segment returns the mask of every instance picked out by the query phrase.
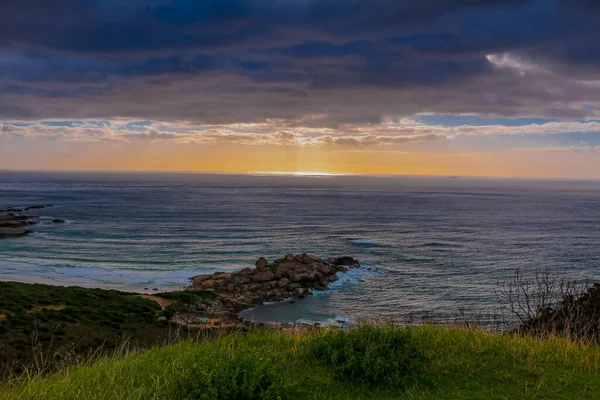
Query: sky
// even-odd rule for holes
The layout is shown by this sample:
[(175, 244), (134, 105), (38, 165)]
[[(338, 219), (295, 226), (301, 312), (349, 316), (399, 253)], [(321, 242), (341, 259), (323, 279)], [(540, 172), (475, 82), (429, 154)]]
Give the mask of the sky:
[(0, 13), (0, 169), (143, 170), (230, 172), (318, 172), (359, 174), (392, 174), (545, 177), (600, 179), (600, 23), (600, 6), (593, 0), (297, 0), (24, 0), (5, 2)]

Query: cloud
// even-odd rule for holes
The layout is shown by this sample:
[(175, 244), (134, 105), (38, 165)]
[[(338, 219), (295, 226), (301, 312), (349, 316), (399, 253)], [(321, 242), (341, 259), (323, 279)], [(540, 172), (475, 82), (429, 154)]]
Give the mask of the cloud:
[(406, 136), (379, 136), (375, 135), (361, 136), (340, 136), (338, 137), (326, 136), (315, 138), (314, 142), (331, 146), (350, 147), (360, 147), (383, 146), (395, 145), (413, 142), (419, 142), (439, 140), (444, 140), (448, 138), (443, 135), (437, 135), (432, 134), (428, 135)]
[(424, 0), (419, 2), (404, 0), (305, 0), (301, 1), (251, 0), (124, 0), (57, 1), (26, 0), (4, 4), (0, 16), (0, 120), (125, 118), (191, 122), (197, 125), (225, 125), (280, 120), (292, 125), (308, 116), (325, 115), (316, 121), (321, 127), (357, 129), (367, 124), (379, 124), (388, 117), (404, 118), (427, 112), (513, 117), (522, 116), (568, 119), (600, 119), (600, 33), (596, 3), (586, 0)]
[(124, 122), (72, 121), (70, 122), (42, 122), (31, 124), (0, 123), (0, 139), (9, 140), (19, 139), (24, 140), (38, 140), (94, 142), (113, 141), (137, 143), (142, 142), (201, 143), (209, 145), (229, 144), (242, 145), (318, 146), (335, 146), (341, 148), (392, 147), (411, 142), (421, 142), (447, 139), (446, 135), (432, 134), (401, 136), (379, 135), (330, 136), (311, 129), (301, 129), (297, 131), (283, 130), (261, 133), (259, 125), (252, 125), (252, 129), (240, 130), (240, 126), (223, 126), (200, 130), (200, 131), (175, 125), (170, 126), (153, 122), (144, 123), (138, 122)]
[(198, 125), (192, 122), (146, 121), (124, 119), (106, 120), (94, 120), (15, 122), (0, 123), (0, 139), (85, 141), (89, 142), (108, 141), (116, 141), (138, 143), (147, 142), (196, 143), (208, 144), (314, 146), (330, 146), (342, 149), (377, 148), (388, 148), (399, 147), (409, 143), (443, 141), (450, 139), (480, 136), (541, 135), (556, 135), (586, 133), (600, 133), (600, 121), (578, 122), (550, 122), (517, 126), (493, 125), (465, 125), (453, 126), (431, 125), (409, 118), (396, 119), (387, 118), (378, 123), (354, 123), (330, 125), (326, 115), (313, 115), (297, 120), (281, 119), (247, 123)]

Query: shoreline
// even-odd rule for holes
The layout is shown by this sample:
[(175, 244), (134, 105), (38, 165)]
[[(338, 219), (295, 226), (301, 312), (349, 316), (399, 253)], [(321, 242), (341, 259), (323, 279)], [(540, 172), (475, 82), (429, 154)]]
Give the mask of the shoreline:
[[(232, 272), (217, 272), (213, 274), (196, 275), (187, 279), (192, 282), (189, 286), (167, 287), (139, 285), (133, 288), (131, 284), (102, 283), (83, 277), (70, 277), (60, 276), (60, 281), (39, 275), (24, 274), (23, 267), (35, 270), (30, 264), (25, 263), (3, 262), (15, 273), (0, 273), (0, 282), (13, 282), (25, 284), (39, 284), (68, 289), (73, 288), (112, 290), (152, 299), (164, 309), (176, 303), (170, 300), (163, 302), (157, 301), (154, 297), (166, 298), (171, 295), (175, 296), (186, 293), (197, 294), (201, 299), (189, 304), (186, 310), (181, 307), (173, 306), (174, 314), (166, 319), (178, 322), (178, 315), (184, 312), (199, 319), (219, 316), (231, 321), (264, 323), (269, 325), (288, 324), (281, 321), (261, 321), (245, 317), (242, 315), (261, 307), (283, 303), (292, 304), (305, 297), (313, 295), (313, 291), (322, 292), (330, 290), (329, 284), (339, 280), (341, 275), (347, 274), (350, 268), (361, 269), (359, 262), (348, 256), (323, 260), (319, 257), (306, 254), (298, 255), (288, 254), (272, 263), (261, 257), (256, 263), (256, 268), (245, 268)], [(336, 316), (316, 323), (328, 323), (342, 318)], [(298, 319), (297, 324), (303, 323)]]

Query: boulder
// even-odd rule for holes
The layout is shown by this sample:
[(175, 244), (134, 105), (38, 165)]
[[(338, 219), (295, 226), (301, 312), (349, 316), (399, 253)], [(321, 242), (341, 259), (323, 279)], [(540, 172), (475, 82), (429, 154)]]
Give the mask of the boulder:
[(217, 273), (213, 275), (213, 276), (215, 280), (231, 280), (232, 278), (232, 274), (230, 273)]
[(344, 256), (340, 257), (330, 258), (327, 260), (332, 264), (339, 266), (341, 266), (360, 267), (360, 263), (352, 257), (350, 256)]
[(249, 277), (243, 276), (237, 276), (233, 278), (233, 283), (240, 285), (248, 284), (251, 280)]
[(209, 279), (210, 280), (206, 280), (200, 285), (205, 289), (212, 288), (215, 286), (216, 282), (215, 280)]
[(274, 273), (268, 270), (264, 271), (259, 271), (253, 274), (252, 278), (250, 279), (254, 282), (264, 282), (269, 281), (274, 279), (275, 277)]
[(268, 260), (265, 259), (267, 258), (261, 257), (256, 261), (255, 265), (258, 270), (263, 270), (267, 268), (268, 268), (269, 264)]
[(62, 224), (66, 222), (65, 220), (59, 219), (53, 219), (52, 222), (56, 224)]
[(30, 231), (24, 228), (20, 227), (0, 227), (0, 238), (16, 237), (21, 236), (27, 235)]
[(26, 210), (43, 209), (47, 207), (44, 205), (32, 205), (34, 206), (30, 206), (24, 209)]
[(285, 287), (290, 283), (289, 279), (285, 278), (281, 278), (277, 283), (280, 288), (284, 288)]
[(297, 275), (297, 281), (303, 281), (309, 279), (309, 274), (307, 273), (301, 273)]

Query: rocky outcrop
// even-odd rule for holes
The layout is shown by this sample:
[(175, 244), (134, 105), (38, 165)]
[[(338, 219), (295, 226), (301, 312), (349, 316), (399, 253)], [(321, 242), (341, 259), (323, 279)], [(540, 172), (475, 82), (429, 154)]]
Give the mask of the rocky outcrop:
[(323, 260), (317, 256), (306, 254), (298, 255), (288, 254), (270, 263), (263, 257), (257, 260), (255, 269), (248, 268), (232, 273), (217, 273), (209, 275), (201, 275), (191, 278), (192, 284), (187, 290), (194, 291), (207, 291), (216, 294), (210, 306), (211, 311), (236, 314), (246, 309), (260, 305), (266, 302), (273, 302), (282, 301), (289, 298), (301, 298), (312, 294), (312, 290), (329, 290), (329, 284), (339, 279), (338, 273), (346, 273), (349, 268), (360, 268), (359, 262), (351, 257), (330, 258)]
[[(34, 205), (26, 207), (11, 207), (0, 210), (0, 238), (5, 238), (23, 236), (31, 233), (28, 227), (39, 223), (39, 217), (35, 216), (22, 214), (24, 212), (30, 210), (43, 209), (47, 207), (52, 207), (52, 205)], [(58, 224), (66, 222), (61, 219), (54, 219), (52, 222)]]
[(38, 222), (37, 217), (24, 215), (17, 215), (10, 213), (12, 214), (0, 215), (0, 238), (13, 237), (21, 236), (26, 235), (31, 232), (27, 228), (28, 226), (37, 224)]

